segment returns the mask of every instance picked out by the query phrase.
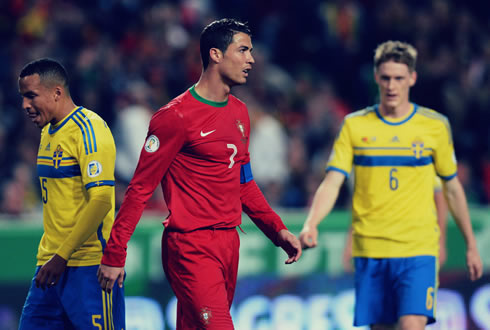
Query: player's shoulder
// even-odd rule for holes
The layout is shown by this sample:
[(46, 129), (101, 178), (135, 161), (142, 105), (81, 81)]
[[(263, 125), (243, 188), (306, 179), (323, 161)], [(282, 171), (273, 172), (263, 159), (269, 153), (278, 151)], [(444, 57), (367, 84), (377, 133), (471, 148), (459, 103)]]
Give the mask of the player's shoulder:
[(152, 115), (151, 122), (156, 122), (165, 121), (171, 119), (180, 120), (178, 119), (183, 119), (184, 115), (183, 109), (185, 108), (185, 103), (190, 95), (189, 91), (187, 90), (176, 97), (160, 108)]
[(230, 93), (228, 101), (229, 103), (229, 104), (241, 107), (246, 107), (246, 106), (245, 102), (244, 102), (237, 97), (231, 94)]
[(346, 115), (344, 118), (345, 121), (350, 121), (358, 119), (367, 119), (371, 117), (376, 115), (376, 107), (374, 106), (369, 106), (362, 109), (358, 110)]
[(81, 107), (80, 110), (80, 112), (84, 114), (83, 119), (88, 120), (92, 122), (96, 122), (105, 123), (104, 119), (97, 113), (94, 111), (90, 109), (84, 108), (86, 107)]
[(84, 107), (80, 107), (77, 111), (79, 111), (81, 115), (75, 115), (76, 117), (75, 122), (76, 120), (77, 125), (80, 129), (80, 132), (88, 130), (91, 135), (93, 130), (95, 133), (100, 134), (105, 131), (110, 133), (110, 129), (106, 121), (99, 114), (92, 110), (88, 109)]
[(417, 108), (417, 115), (419, 115), (430, 120), (433, 120), (441, 122), (444, 124), (448, 124), (448, 118), (444, 115), (440, 113), (433, 109), (426, 107), (418, 105)]

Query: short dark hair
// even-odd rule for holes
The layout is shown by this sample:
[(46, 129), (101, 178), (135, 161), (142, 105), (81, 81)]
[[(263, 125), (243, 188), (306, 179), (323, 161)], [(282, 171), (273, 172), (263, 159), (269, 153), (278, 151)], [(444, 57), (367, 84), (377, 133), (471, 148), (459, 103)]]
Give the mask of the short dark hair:
[(391, 61), (406, 64), (411, 72), (415, 71), (417, 55), (417, 50), (410, 44), (405, 42), (397, 41), (391, 41), (391, 40), (383, 43), (378, 46), (375, 51), (374, 59), (374, 63), (375, 69), (378, 69), (380, 65), (386, 62)]
[(58, 84), (63, 86), (69, 94), (69, 84), (67, 72), (61, 63), (53, 59), (49, 58), (42, 58), (33, 61), (29, 63), (24, 66), (20, 73), (19, 78), (23, 78), (34, 74), (38, 74), (40, 78), (41, 83), (47, 85)]
[(214, 21), (205, 27), (202, 32), (200, 38), (200, 51), (204, 70), (208, 67), (209, 61), (209, 50), (212, 48), (217, 48), (224, 53), (232, 41), (235, 34), (241, 32), (251, 36), (251, 32), (246, 22), (242, 22), (235, 19), (226, 18)]

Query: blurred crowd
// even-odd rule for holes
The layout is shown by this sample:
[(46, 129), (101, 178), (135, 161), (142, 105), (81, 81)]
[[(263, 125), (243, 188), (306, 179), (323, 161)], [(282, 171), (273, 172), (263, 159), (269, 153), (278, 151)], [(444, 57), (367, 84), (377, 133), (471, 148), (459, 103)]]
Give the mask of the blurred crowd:
[[(86, 1), (64, 0), (3, 0), (0, 5), (0, 171), (0, 213), (14, 216), (41, 209), (39, 187), (35, 166), (40, 130), (24, 117), (16, 79), (23, 65), (38, 57), (50, 57), (60, 60), (65, 66), (71, 79), (71, 93), (75, 102), (99, 113), (111, 127), (117, 146), (116, 177), (116, 200), (120, 203), (137, 161), (151, 115), (159, 108), (194, 84), (200, 76), (199, 34), (203, 27), (216, 18), (233, 17), (248, 21), (253, 34), (255, 64), (247, 84), (231, 91), (247, 103), (252, 121), (251, 150), (254, 177), (273, 206), (281, 208), (306, 208), (324, 174), (325, 164), (344, 115), (377, 102), (377, 90), (373, 80), (372, 50), (380, 43), (390, 39), (410, 42), (419, 50), (418, 81), (411, 93), (413, 102), (435, 109), (448, 117), (451, 123), (459, 166), (459, 174), (471, 204), (486, 205), (490, 202), (490, 7), (489, 1), (455, 0), (387, 0), (381, 1), (357, 0), (166, 0), (102, 0)], [(149, 211), (166, 212), (161, 193), (157, 191), (148, 206)], [(345, 184), (336, 207), (347, 207), (351, 192)]]

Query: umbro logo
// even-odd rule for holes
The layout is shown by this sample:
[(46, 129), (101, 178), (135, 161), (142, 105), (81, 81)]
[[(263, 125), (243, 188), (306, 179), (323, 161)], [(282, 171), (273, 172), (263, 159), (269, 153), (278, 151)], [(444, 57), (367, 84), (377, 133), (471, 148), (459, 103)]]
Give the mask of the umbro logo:
[(400, 142), (399, 138), (397, 137), (399, 136), (394, 136), (391, 140), (391, 142)]
[(46, 145), (45, 151), (50, 151), (50, 143), (48, 143), (47, 147)]
[(210, 134), (216, 131), (216, 129), (211, 131), (205, 132), (201, 131), (200, 133), (201, 137), (205, 137)]

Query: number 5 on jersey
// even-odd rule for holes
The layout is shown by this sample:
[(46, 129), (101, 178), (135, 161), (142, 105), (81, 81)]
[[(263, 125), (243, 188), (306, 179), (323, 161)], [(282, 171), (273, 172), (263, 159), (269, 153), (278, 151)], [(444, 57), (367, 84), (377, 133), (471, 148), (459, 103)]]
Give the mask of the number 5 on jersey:
[(41, 178), (42, 198), (43, 203), (46, 204), (48, 201), (48, 196), (47, 183), (47, 179), (45, 178)]

